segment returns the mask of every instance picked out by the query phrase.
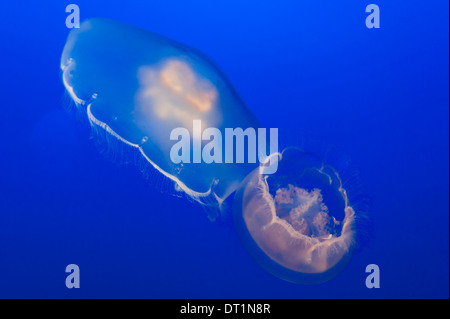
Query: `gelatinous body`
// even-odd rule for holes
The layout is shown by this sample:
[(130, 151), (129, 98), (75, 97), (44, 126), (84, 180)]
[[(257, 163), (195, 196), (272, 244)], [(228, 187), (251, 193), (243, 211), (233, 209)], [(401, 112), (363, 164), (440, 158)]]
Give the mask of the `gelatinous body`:
[[(177, 187), (199, 201), (214, 199), (220, 202), (235, 190), (239, 184), (257, 164), (228, 165), (224, 163), (174, 163), (170, 157), (170, 151), (175, 142), (170, 137), (172, 130), (179, 127), (185, 128), (192, 132), (193, 120), (201, 120), (202, 128), (215, 127), (222, 131), (226, 128), (246, 128), (259, 126), (257, 121), (223, 73), (205, 56), (192, 48), (145, 30), (108, 19), (92, 19), (84, 22), (79, 29), (73, 29), (69, 35), (61, 59), (64, 85), (78, 107), (85, 108), (91, 123), (94, 127), (104, 129), (108, 134), (126, 145), (137, 149), (148, 164), (176, 183)], [(202, 140), (201, 145), (205, 145), (208, 141)]]
[(243, 181), (238, 190), (234, 201), (233, 214), (236, 228), (243, 243), (256, 260), (266, 269), (282, 279), (299, 283), (315, 283), (325, 281), (333, 277), (345, 266), (352, 254), (355, 241), (355, 213), (349, 202), (339, 176), (332, 167), (324, 166), (320, 157), (292, 148), (284, 151), (280, 156), (278, 171), (272, 175), (265, 175), (256, 170)]
[[(324, 165), (319, 157), (293, 148), (271, 155), (279, 157), (279, 161), (267, 161), (259, 167), (256, 163), (228, 163), (219, 161), (209, 162), (196, 161), (189, 153), (191, 161), (174, 161), (171, 156), (174, 144), (172, 133), (180, 128), (189, 129), (190, 144), (202, 150), (212, 136), (198, 135), (199, 128), (193, 123), (200, 123), (204, 128), (216, 128), (223, 134), (226, 128), (258, 128), (259, 124), (226, 77), (206, 56), (191, 48), (148, 31), (107, 19), (92, 19), (82, 23), (80, 28), (70, 31), (61, 59), (64, 85), (79, 109), (85, 111), (94, 130), (101, 131), (108, 141), (136, 151), (141, 160), (136, 163), (154, 169), (175, 183), (177, 190), (181, 190), (199, 202), (219, 204), (237, 189), (233, 206), (234, 223), (242, 242), (260, 264), (278, 277), (297, 283), (315, 283), (325, 281), (336, 275), (350, 259), (355, 245), (355, 214), (339, 176), (332, 167)], [(274, 174), (268, 172), (275, 162), (278, 168)], [(263, 160), (269, 153), (263, 147)]]

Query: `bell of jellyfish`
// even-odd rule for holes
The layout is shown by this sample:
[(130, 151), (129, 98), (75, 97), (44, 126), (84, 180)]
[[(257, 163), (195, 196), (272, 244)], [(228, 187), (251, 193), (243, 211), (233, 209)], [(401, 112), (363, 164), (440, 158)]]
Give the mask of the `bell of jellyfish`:
[[(224, 128), (239, 128), (258, 127), (258, 122), (222, 71), (206, 56), (192, 48), (148, 31), (116, 21), (100, 18), (95, 18), (82, 23), (79, 29), (74, 29), (70, 32), (61, 57), (62, 78), (67, 91), (79, 109), (85, 111), (93, 128), (106, 136), (110, 143), (136, 151), (142, 162), (175, 182), (176, 189), (203, 203), (213, 201), (220, 204), (258, 164), (226, 165), (218, 153), (215, 162), (206, 162), (199, 156), (209, 141), (214, 138), (214, 133), (205, 128), (216, 128), (223, 132)], [(183, 160), (173, 160), (175, 142), (184, 138), (190, 139), (188, 149), (175, 150), (176, 159), (184, 151)]]
[(311, 284), (318, 283), (331, 279), (343, 269), (351, 257), (355, 245), (355, 212), (350, 204), (345, 190), (338, 174), (332, 167), (324, 165), (318, 156), (293, 148), (288, 148), (279, 155), (278, 169), (275, 174), (266, 175), (258, 169), (249, 174), (239, 187), (233, 203), (233, 217), (236, 229), (245, 247), (258, 263), (271, 273), (285, 280), (297, 283)]

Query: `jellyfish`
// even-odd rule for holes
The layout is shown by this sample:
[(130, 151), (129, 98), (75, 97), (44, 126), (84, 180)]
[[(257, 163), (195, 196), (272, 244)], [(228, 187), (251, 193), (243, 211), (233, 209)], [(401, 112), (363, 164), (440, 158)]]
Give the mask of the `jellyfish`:
[[(224, 73), (204, 54), (188, 46), (148, 31), (113, 20), (97, 18), (88, 20), (70, 32), (61, 57), (62, 82), (77, 109), (86, 114), (94, 133), (110, 147), (131, 155), (127, 157), (144, 171), (153, 170), (172, 183), (176, 192), (182, 193), (202, 204), (220, 207), (227, 197), (233, 199), (232, 213), (235, 227), (243, 244), (258, 263), (279, 278), (298, 283), (314, 283), (326, 281), (339, 273), (348, 262), (355, 247), (356, 237), (356, 216), (340, 177), (333, 167), (325, 164), (319, 156), (291, 147), (280, 153), (265, 145), (257, 151), (261, 164), (252, 161), (233, 163), (217, 159), (216, 149), (208, 149), (209, 141), (215, 138), (214, 132), (225, 132), (230, 128), (259, 128), (259, 122), (244, 102)], [(187, 153), (179, 154), (183, 147), (174, 150), (174, 141), (185, 138), (189, 140)], [(206, 149), (211, 161), (202, 161), (194, 155), (204, 154)], [(219, 213), (210, 210), (210, 219), (215, 219)], [(174, 154), (184, 160), (174, 160)]]
[(222, 131), (226, 128), (238, 128), (260, 127), (257, 119), (245, 104), (224, 73), (204, 54), (185, 45), (148, 31), (116, 21), (102, 18), (94, 18), (83, 22), (78, 29), (73, 29), (68, 36), (61, 58), (62, 81), (67, 91), (77, 107), (86, 113), (90, 123), (97, 135), (104, 136), (110, 145), (136, 150), (137, 165), (152, 168), (174, 183), (174, 189), (181, 192), (202, 203), (220, 203), (231, 194), (245, 177), (258, 164), (248, 163), (232, 165), (219, 161), (211, 163), (200, 162), (193, 159), (177, 162), (170, 159), (171, 150), (177, 137), (172, 135), (175, 128), (189, 128), (192, 147), (203, 148), (213, 136), (204, 129), (200, 139), (195, 140), (195, 120), (205, 128), (213, 127)]
[(267, 175), (257, 169), (248, 175), (238, 188), (233, 205), (233, 217), (239, 237), (248, 251), (261, 266), (278, 277), (291, 282), (309, 284), (324, 282), (336, 276), (347, 264), (355, 247), (356, 229), (355, 210), (350, 204), (347, 194), (340, 177), (333, 167), (326, 165), (320, 157), (312, 153), (308, 153), (296, 148), (288, 148), (279, 154), (278, 170), (275, 174)]

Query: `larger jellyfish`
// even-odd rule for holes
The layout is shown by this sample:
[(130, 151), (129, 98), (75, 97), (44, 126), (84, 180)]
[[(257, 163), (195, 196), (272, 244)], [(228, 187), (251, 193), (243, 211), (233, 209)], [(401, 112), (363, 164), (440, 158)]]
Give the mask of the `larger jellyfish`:
[[(183, 191), (193, 198), (201, 202), (215, 201), (219, 203), (235, 190), (239, 184), (257, 164), (230, 165), (222, 162), (200, 163), (191, 158), (189, 164), (185, 161), (177, 163), (170, 159), (171, 149), (174, 144), (172, 133), (175, 128), (193, 128), (193, 122), (199, 119), (203, 129), (213, 127), (222, 131), (226, 128), (258, 128), (258, 122), (221, 70), (203, 54), (189, 47), (148, 31), (109, 19), (96, 18), (83, 22), (79, 29), (73, 29), (69, 34), (61, 59), (61, 68), (63, 72), (63, 82), (68, 92), (79, 108), (85, 108), (92, 126), (105, 132), (116, 141), (138, 150), (145, 162), (176, 183), (176, 189)], [(210, 136), (203, 135), (203, 141), (191, 141), (194, 146), (203, 147)]]

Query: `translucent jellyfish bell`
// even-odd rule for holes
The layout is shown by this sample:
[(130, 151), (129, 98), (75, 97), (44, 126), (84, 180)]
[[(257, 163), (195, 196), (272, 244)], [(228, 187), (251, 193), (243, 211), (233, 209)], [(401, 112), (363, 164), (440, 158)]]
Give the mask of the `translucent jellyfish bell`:
[(63, 72), (63, 82), (68, 92), (79, 108), (85, 109), (93, 127), (104, 131), (106, 135), (121, 143), (138, 151), (146, 163), (176, 183), (178, 190), (182, 190), (200, 202), (210, 199), (221, 201), (234, 191), (240, 183), (257, 164), (228, 165), (224, 163), (213, 163), (197, 162), (191, 157), (189, 163), (185, 162), (176, 163), (170, 159), (171, 149), (175, 142), (171, 138), (171, 132), (176, 128), (187, 128), (190, 132), (191, 144), (203, 147), (211, 136), (204, 136), (202, 141), (194, 141), (193, 121), (200, 120), (202, 132), (205, 128), (214, 127), (222, 131), (226, 128), (238, 128), (259, 127), (257, 119), (246, 106), (225, 75), (203, 54), (189, 47), (145, 30), (112, 20), (96, 18), (83, 22), (79, 29), (73, 29), (69, 34), (61, 59), (61, 68)]
[(355, 241), (355, 211), (351, 207), (339, 176), (332, 167), (324, 166), (322, 160), (315, 155), (291, 148), (280, 153), (277, 173), (270, 175), (260, 174), (259, 169), (254, 170), (241, 184), (234, 199), (233, 216), (237, 231), (244, 245), (257, 262), (273, 274), (288, 281), (299, 283), (316, 283), (328, 280), (338, 274), (348, 262), (352, 254)]

